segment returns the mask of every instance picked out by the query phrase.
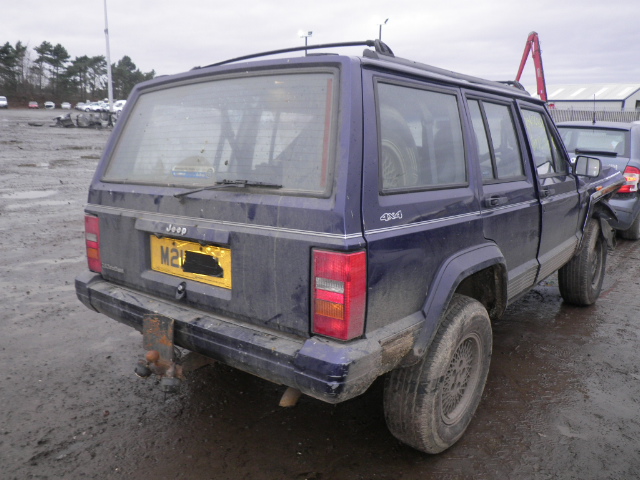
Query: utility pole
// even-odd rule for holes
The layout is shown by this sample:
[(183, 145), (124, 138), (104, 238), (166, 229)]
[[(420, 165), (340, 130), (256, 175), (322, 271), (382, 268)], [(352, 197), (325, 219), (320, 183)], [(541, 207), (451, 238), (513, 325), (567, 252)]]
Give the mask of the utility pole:
[[(109, 34), (108, 30), (107, 7), (107, 0), (104, 0), (104, 6), (105, 28), (104, 30), (106, 42), (106, 60), (107, 66), (108, 88), (108, 93), (109, 113), (113, 112), (113, 97), (112, 76), (110, 54)], [(109, 117), (109, 123), (111, 126), (111, 114)]]
[(379, 40), (381, 41), (382, 26), (387, 24), (388, 20), (389, 22), (389, 17), (382, 22), (383, 23), (378, 24), (379, 26)]
[(312, 36), (313, 32), (311, 31), (299, 31), (299, 35), (300, 37), (305, 39), (305, 56), (307, 55), (307, 51), (306, 48), (308, 45), (308, 37)]

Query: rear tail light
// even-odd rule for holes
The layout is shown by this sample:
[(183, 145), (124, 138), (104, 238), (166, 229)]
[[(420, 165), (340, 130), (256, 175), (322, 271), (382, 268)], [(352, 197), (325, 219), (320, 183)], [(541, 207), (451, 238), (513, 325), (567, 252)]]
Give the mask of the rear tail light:
[(627, 166), (624, 172), (624, 175), (626, 179), (626, 183), (618, 191), (618, 193), (632, 193), (638, 191), (638, 185), (640, 178), (640, 169), (631, 166)]
[(98, 273), (102, 273), (102, 265), (100, 251), (100, 231), (99, 218), (91, 215), (85, 215), (85, 237), (88, 265), (90, 270)]
[(313, 286), (312, 309), (313, 320), (312, 329), (313, 333), (329, 336), (341, 340), (350, 340), (363, 334), (366, 302), (366, 253), (362, 251), (353, 253), (344, 253), (319, 250), (313, 250)]

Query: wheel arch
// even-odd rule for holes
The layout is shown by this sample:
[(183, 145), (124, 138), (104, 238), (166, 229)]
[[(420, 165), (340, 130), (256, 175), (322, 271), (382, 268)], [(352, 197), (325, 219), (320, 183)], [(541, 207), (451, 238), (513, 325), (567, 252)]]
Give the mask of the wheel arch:
[(423, 357), (430, 345), (441, 323), (443, 315), (452, 299), (454, 294), (458, 293), (468, 296), (477, 300), (485, 306), (492, 320), (500, 317), (506, 308), (507, 302), (507, 273), (505, 259), (497, 245), (490, 242), (458, 253), (444, 262), (436, 277), (429, 291), (422, 310), (425, 319), (415, 340), (413, 348), (403, 360), (402, 365), (411, 365)]

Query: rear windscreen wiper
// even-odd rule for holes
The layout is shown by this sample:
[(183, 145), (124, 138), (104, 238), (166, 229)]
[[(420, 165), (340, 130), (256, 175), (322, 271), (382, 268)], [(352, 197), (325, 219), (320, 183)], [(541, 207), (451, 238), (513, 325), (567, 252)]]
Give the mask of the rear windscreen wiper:
[(174, 197), (178, 198), (202, 191), (222, 188), (231, 186), (236, 187), (256, 187), (277, 189), (282, 188), (282, 185), (271, 183), (247, 180), (231, 180), (226, 179), (216, 182), (212, 185), (175, 194)]
[(575, 151), (576, 154), (594, 155), (599, 156), (611, 156), (615, 157), (618, 156), (618, 153), (614, 151), (605, 150), (601, 150), (585, 149), (576, 148)]

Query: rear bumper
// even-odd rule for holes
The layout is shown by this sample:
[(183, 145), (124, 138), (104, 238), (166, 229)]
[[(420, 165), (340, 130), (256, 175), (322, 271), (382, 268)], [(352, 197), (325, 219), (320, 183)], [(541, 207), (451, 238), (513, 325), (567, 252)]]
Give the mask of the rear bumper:
[(412, 347), (419, 324), (419, 318), (412, 316), (379, 331), (373, 337), (344, 343), (318, 337), (302, 338), (276, 332), (226, 318), (216, 316), (175, 303), (162, 300), (107, 282), (98, 273), (86, 272), (76, 278), (75, 283), (77, 296), (87, 307), (141, 331), (144, 314), (159, 313), (175, 320), (174, 340), (175, 344), (270, 381), (299, 389), (305, 394), (330, 403), (338, 403), (363, 393), (378, 376), (393, 368)]

